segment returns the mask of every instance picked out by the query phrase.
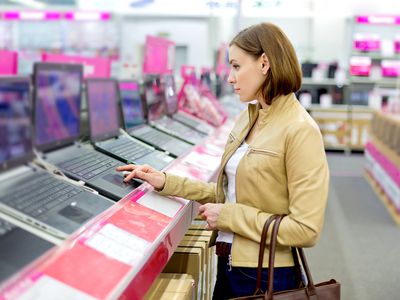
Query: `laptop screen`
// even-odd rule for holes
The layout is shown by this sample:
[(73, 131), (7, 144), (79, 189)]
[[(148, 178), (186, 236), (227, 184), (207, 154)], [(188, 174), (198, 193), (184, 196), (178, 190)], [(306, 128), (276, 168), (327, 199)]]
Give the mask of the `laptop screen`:
[(86, 89), (89, 114), (89, 118), (91, 138), (92, 141), (97, 141), (112, 137), (115, 137), (119, 135), (119, 121), (117, 108), (118, 94), (118, 89), (116, 81), (111, 79), (92, 79), (86, 81)]
[(167, 74), (168, 75), (164, 75), (163, 80), (164, 78), (164, 90), (165, 98), (168, 114), (172, 115), (178, 111), (178, 101), (176, 93), (175, 84), (174, 78), (173, 75)]
[(159, 119), (166, 114), (166, 109), (163, 92), (162, 90), (160, 78), (154, 76), (150, 76), (145, 79), (144, 84), (144, 90), (147, 109), (148, 117), (147, 115), (149, 121), (154, 121)]
[(143, 106), (140, 95), (139, 86), (137, 82), (120, 82), (119, 86), (123, 116), (125, 129), (130, 129), (137, 125), (145, 123), (143, 110)]
[(82, 69), (82, 65), (37, 63), (34, 67), (35, 87), (35, 143), (38, 149), (47, 150), (67, 144), (71, 143), (79, 137), (80, 129), (80, 113), (81, 99)]
[(5, 169), (16, 164), (25, 162), (33, 157), (32, 144), (31, 107), (30, 92), (30, 82), (28, 78), (6, 77), (0, 77), (0, 169)]

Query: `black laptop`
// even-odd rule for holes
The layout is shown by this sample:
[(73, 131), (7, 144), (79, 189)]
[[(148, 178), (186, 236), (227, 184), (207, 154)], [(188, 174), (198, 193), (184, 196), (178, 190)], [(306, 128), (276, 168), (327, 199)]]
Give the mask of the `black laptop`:
[(173, 161), (173, 158), (164, 152), (157, 150), (150, 146), (125, 134), (120, 134), (120, 125), (118, 109), (119, 94), (117, 82), (112, 79), (91, 79), (86, 81), (86, 91), (89, 114), (89, 118), (90, 138), (93, 144), (96, 149), (114, 157), (126, 163), (143, 164), (147, 164), (159, 170), (164, 169), (169, 163)]
[(144, 116), (143, 103), (140, 96), (139, 85), (136, 81), (120, 81), (119, 84), (123, 122), (126, 131), (131, 135), (153, 146), (169, 153), (173, 156), (177, 157), (189, 151), (193, 146), (190, 144), (152, 127), (146, 124), (146, 120)]
[(204, 134), (210, 134), (214, 131), (214, 127), (199, 119), (190, 115), (190, 114), (178, 110), (178, 99), (176, 91), (175, 83), (174, 78), (172, 74), (166, 74), (162, 76), (163, 82), (162, 84), (164, 92), (168, 115), (173, 119), (182, 123)]
[(30, 224), (53, 235), (64, 238), (75, 231), (88, 221), (114, 204), (110, 200), (90, 192), (81, 187), (57, 178), (48, 172), (29, 163), (34, 157), (32, 142), (30, 82), (27, 78), (11, 78), (0, 78), (0, 204), (0, 208), (3, 212)]
[(34, 68), (34, 81), (35, 85), (34, 98), (35, 145), (38, 150), (43, 152), (43, 158), (48, 162), (56, 166), (64, 173), (71, 178), (83, 181), (86, 185), (115, 200), (119, 200), (134, 190), (140, 183), (134, 181), (125, 184), (123, 174), (114, 170), (121, 162), (95, 150), (92, 145), (79, 143), (80, 125), (81, 92), (82, 84), (82, 66), (73, 64), (35, 63)]
[(168, 118), (164, 92), (161, 81), (160, 76), (156, 75), (147, 75), (144, 80), (144, 95), (145, 97), (147, 118), (150, 125), (156, 128), (174, 136), (194, 145), (204, 140), (205, 134), (199, 132), (169, 117)]
[(18, 226), (11, 223), (0, 217), (0, 284), (5, 281), (41, 256), (55, 245), (25, 230)]

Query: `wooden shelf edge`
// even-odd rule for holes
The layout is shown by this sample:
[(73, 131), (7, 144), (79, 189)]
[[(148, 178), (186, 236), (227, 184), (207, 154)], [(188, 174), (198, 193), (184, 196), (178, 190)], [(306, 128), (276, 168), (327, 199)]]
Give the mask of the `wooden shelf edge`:
[(364, 173), (364, 177), (370, 185), (379, 199), (380, 199), (395, 222), (399, 227), (400, 225), (400, 215), (393, 206), (390, 201), (384, 193), (371, 175), (366, 171)]

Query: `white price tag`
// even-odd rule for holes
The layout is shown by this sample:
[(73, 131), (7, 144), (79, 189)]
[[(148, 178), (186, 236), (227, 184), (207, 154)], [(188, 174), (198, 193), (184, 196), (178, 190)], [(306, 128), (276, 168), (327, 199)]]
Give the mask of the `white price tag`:
[(146, 194), (137, 201), (140, 205), (144, 206), (160, 213), (171, 218), (173, 218), (179, 210), (185, 203), (186, 200), (181, 199), (169, 198), (162, 196), (154, 192), (151, 192)]
[(150, 244), (146, 241), (111, 224), (107, 224), (100, 230), (85, 242), (85, 244), (110, 257), (127, 264), (132, 265), (143, 257), (144, 252)]

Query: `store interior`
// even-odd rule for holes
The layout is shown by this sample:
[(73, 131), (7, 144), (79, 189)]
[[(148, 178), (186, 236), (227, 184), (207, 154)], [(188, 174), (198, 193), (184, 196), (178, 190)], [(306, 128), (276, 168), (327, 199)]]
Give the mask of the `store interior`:
[[(333, 278), (341, 283), (341, 299), (398, 299), (398, 283), (400, 275), (396, 267), (400, 236), (400, 3), (392, 0), (218, 0), (214, 1), (196, 0), (0, 0), (0, 299), (211, 299), (216, 273), (215, 247), (208, 248), (211, 234), (197, 214), (198, 204), (185, 199), (161, 196), (148, 184), (135, 180), (126, 184), (115, 168), (125, 164), (149, 164), (160, 170), (194, 179), (211, 182), (217, 179), (220, 160), (236, 118), (246, 108), (227, 81), (230, 70), (228, 52), (230, 40), (243, 28), (263, 22), (271, 22), (281, 27), (293, 44), (303, 72), (302, 86), (295, 95), (318, 125), (323, 139), (330, 171), (330, 187), (324, 227), (318, 244), (305, 250), (315, 284)], [(50, 103), (62, 96), (61, 104)]]

